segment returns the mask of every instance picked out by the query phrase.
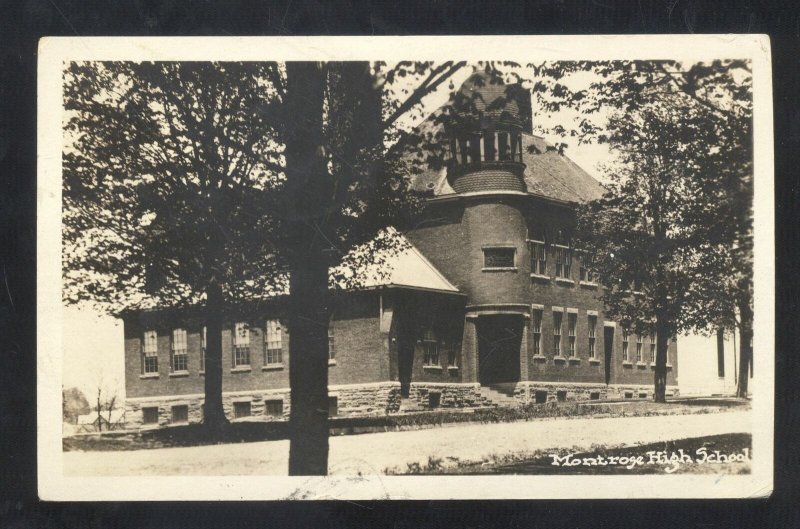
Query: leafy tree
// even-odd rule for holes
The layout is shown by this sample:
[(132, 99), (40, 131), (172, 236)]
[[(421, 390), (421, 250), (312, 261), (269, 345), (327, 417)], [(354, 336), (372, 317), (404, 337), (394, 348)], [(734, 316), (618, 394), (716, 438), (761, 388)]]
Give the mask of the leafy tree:
[[(405, 116), (420, 111), (421, 101), (466, 64), (401, 63), (390, 67), (381, 63), (146, 63), (70, 63), (65, 72), (64, 102), (66, 110), (64, 166), (64, 302), (95, 301), (112, 313), (149, 307), (204, 306), (207, 331), (204, 422), (216, 434), (225, 422), (221, 400), (221, 332), (223, 309), (244, 300), (285, 291), (288, 276), (292, 350), (303, 352), (291, 356), (292, 433), (290, 473), (323, 475), (327, 470), (327, 344), (329, 267), (343, 262), (354, 270), (358, 263), (397, 246), (397, 239), (379, 235), (383, 227), (411, 219), (417, 205), (404, 186), (407, 173), (400, 158), (386, 159), (383, 140), (395, 141), (403, 135), (394, 125)], [(343, 272), (333, 274), (335, 285), (353, 286), (359, 277)], [(366, 242), (372, 251), (353, 251)], [(418, 137), (404, 145), (423, 145)], [(404, 87), (394, 90), (393, 83), (401, 80)]]
[(63, 174), (64, 302), (94, 301), (110, 312), (149, 307), (204, 306), (207, 331), (204, 420), (211, 432), (218, 432), (226, 421), (222, 406), (221, 324), (223, 308), (228, 304), (275, 288), (276, 276), (270, 273), (275, 259), (270, 233), (269, 204), (261, 198), (278, 183), (281, 169), (276, 127), (281, 120), (276, 111), (275, 89), (269, 81), (279, 74), (275, 63), (137, 63), (128, 62), (72, 63), (66, 66), (64, 88), (66, 118)]
[[(568, 107), (581, 114), (576, 126), (566, 128), (558, 123), (548, 131), (577, 139), (581, 142), (605, 142), (616, 149), (622, 166), (630, 168), (633, 163), (655, 171), (650, 177), (656, 180), (658, 171), (671, 171), (674, 179), (685, 180), (688, 187), (678, 187), (673, 191), (691, 200), (684, 205), (672, 204), (684, 230), (691, 230), (693, 235), (675, 248), (686, 254), (689, 245), (695, 245), (690, 264), (696, 273), (682, 303), (675, 330), (690, 328), (703, 331), (718, 327), (738, 327), (741, 335), (738, 396), (746, 396), (749, 370), (752, 362), (752, 198), (753, 194), (752, 95), (750, 64), (741, 60), (719, 60), (708, 63), (685, 64), (673, 61), (621, 61), (545, 63), (531, 66), (534, 73), (531, 85), (543, 114)], [(641, 149), (635, 134), (646, 132), (656, 140), (661, 133), (665, 143), (679, 146), (680, 150), (659, 153), (661, 165), (653, 169), (653, 162), (635, 161), (626, 149)], [(639, 193), (637, 186), (612, 188), (615, 193)], [(594, 79), (587, 84), (574, 79), (591, 74)], [(653, 315), (643, 310), (636, 319), (644, 320)], [(619, 279), (625, 281), (632, 279), (620, 270)], [(631, 303), (630, 312), (636, 312), (639, 303)], [(624, 116), (629, 116), (633, 123), (626, 124)], [(656, 156), (657, 150), (650, 149), (649, 156)], [(660, 377), (657, 365), (656, 388)], [(634, 122), (644, 128), (637, 131)]]
[(62, 415), (64, 420), (74, 424), (77, 423), (77, 416), (89, 413), (90, 409), (88, 401), (82, 391), (76, 387), (62, 390)]

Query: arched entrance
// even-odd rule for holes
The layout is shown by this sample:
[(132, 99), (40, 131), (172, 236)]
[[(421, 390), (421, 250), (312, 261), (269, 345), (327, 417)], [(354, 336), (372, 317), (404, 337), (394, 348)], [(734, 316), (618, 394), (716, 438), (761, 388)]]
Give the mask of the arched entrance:
[(520, 381), (520, 355), (523, 332), (523, 316), (514, 314), (484, 315), (478, 318), (476, 327), (478, 340), (478, 382), (483, 385), (516, 382)]

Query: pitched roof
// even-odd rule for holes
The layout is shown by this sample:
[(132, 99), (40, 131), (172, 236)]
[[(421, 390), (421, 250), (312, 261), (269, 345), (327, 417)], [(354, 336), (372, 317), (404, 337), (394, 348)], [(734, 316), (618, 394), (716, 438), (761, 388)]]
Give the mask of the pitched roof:
[(360, 279), (358, 288), (396, 287), (417, 289), (449, 293), (459, 293), (458, 288), (448, 281), (422, 253), (402, 235), (395, 233), (394, 236), (399, 237), (402, 245), (400, 251), (378, 251), (373, 264), (364, 265), (354, 272)]
[[(558, 152), (556, 148), (540, 137), (523, 131), (523, 161), (526, 165), (524, 179), (528, 192), (547, 198), (575, 203), (588, 201), (600, 198), (606, 192), (601, 184), (567, 156)], [(434, 196), (453, 194), (454, 191), (447, 181), (447, 170), (444, 163), (445, 149), (444, 140), (445, 125), (451, 108), (449, 103), (434, 112), (411, 132), (410, 137), (424, 141), (430, 144), (424, 155), (425, 159), (421, 160), (413, 146), (399, 148), (414, 169), (410, 178), (410, 186), (414, 191), (430, 193)], [(489, 90), (493, 93), (499, 90), (494, 84), (483, 90)]]

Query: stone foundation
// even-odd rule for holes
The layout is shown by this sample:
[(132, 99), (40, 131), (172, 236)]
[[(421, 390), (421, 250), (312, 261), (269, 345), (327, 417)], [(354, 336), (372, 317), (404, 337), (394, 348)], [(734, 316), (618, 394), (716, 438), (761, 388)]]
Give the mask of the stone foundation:
[[(642, 399), (652, 400), (654, 392), (653, 385), (610, 384), (612, 385), (587, 383), (545, 382), (525, 381), (523, 382), (493, 385), (493, 388), (502, 389), (503, 392), (513, 396), (520, 404), (541, 402), (544, 397), (544, 402), (573, 401)], [(679, 396), (678, 386), (667, 386), (666, 393), (667, 397), (675, 397)]]
[[(479, 391), (480, 385), (476, 383), (412, 383), (409, 392), (409, 398), (420, 410), (427, 410), (439, 408), (453, 409), (486, 407), (492, 405), (491, 401), (484, 398)], [(436, 397), (438, 393), (438, 402)]]
[[(176, 424), (198, 423), (202, 422), (202, 406), (205, 395), (199, 394), (150, 398), (126, 399), (125, 410), (125, 420), (126, 428), (137, 428), (160, 427)], [(380, 415), (397, 412), (400, 407), (400, 386), (398, 382), (383, 382), (383, 383), (337, 386), (329, 386), (329, 397), (335, 400), (336, 416), (353, 416)], [(283, 389), (242, 392), (223, 392), (223, 410), (230, 421), (274, 420), (288, 420), (291, 407), (290, 392), (288, 388)], [(173, 410), (174, 406), (188, 406), (188, 421), (173, 422)], [(157, 408), (157, 422), (144, 424), (144, 408)], [(249, 416), (236, 418), (237, 403), (249, 403)], [(267, 402), (281, 402), (282, 408), (280, 415), (268, 414)]]

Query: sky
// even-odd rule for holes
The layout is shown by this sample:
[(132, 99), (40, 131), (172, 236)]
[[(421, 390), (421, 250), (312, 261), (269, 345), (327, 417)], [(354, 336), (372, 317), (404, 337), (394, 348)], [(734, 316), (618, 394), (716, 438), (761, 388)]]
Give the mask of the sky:
[[(122, 322), (85, 305), (65, 307), (63, 314), (63, 384), (64, 388), (77, 387), (90, 399), (95, 397), (99, 386), (104, 392), (124, 399), (124, 343)], [(568, 137), (544, 137), (552, 143), (560, 141), (567, 144), (566, 155), (595, 178), (604, 181), (598, 166), (611, 160), (607, 147), (600, 145), (579, 145)], [(447, 83), (443, 83), (442, 88), (423, 99), (423, 112), (417, 119), (404, 122), (401, 126), (412, 127), (446, 102), (450, 95)], [(534, 120), (548, 121), (547, 125), (561, 123), (567, 128), (567, 123), (578, 118), (576, 113), (565, 110), (550, 117), (538, 116), (534, 108)], [(473, 72), (469, 69), (463, 69), (452, 79), (456, 88)]]

